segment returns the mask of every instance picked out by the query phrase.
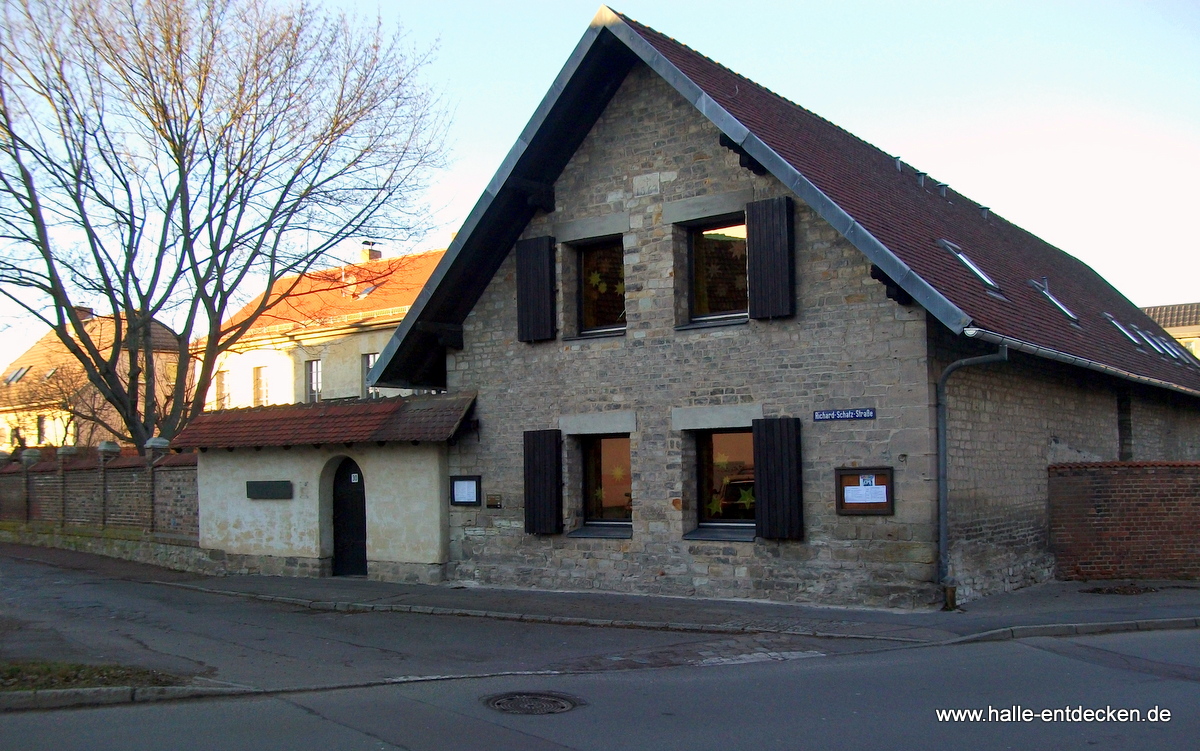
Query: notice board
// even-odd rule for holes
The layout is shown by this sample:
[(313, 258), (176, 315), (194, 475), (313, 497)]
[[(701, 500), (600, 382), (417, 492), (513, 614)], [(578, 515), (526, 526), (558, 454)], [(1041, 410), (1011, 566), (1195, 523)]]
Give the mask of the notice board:
[(888, 467), (835, 468), (836, 512), (840, 515), (894, 515), (895, 496), (893, 478), (893, 469)]

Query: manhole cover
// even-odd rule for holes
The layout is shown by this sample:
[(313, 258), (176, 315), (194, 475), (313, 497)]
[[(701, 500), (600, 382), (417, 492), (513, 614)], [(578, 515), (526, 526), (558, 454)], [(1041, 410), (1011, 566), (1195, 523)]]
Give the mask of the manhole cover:
[(581, 700), (566, 695), (546, 692), (511, 692), (487, 697), (483, 700), (488, 707), (504, 713), (524, 715), (542, 715), (566, 712), (584, 704)]

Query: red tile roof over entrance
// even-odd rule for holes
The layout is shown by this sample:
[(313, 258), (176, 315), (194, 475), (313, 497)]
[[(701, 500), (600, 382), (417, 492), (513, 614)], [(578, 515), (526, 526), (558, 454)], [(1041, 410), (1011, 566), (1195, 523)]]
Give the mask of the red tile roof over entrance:
[(341, 400), (302, 404), (228, 410), (206, 413), (196, 418), (172, 442), (172, 448), (227, 448), (397, 441), (446, 441), (453, 437), (463, 425), (474, 404), (474, 394), (427, 395), (367, 400)]

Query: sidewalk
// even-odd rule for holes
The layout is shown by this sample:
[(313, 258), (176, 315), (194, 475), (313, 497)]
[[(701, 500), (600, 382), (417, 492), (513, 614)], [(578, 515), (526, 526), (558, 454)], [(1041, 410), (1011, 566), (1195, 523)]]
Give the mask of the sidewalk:
[(957, 611), (904, 611), (748, 601), (601, 593), (544, 591), (467, 585), (459, 582), (430, 585), (378, 582), (356, 577), (309, 579), (249, 575), (217, 577), (190, 574), (82, 553), (0, 543), (0, 555), (37, 561), (66, 568), (94, 571), (106, 576), (326, 610), (372, 610), (530, 621), (569, 625), (655, 629), (708, 633), (783, 633), (838, 638), (882, 640), (904, 645), (1125, 631), (1154, 628), (1194, 628), (1200, 625), (1200, 582), (1136, 582), (1137, 588), (1158, 590), (1134, 594), (1092, 594), (1083, 590), (1127, 585), (1132, 582), (1051, 582), (970, 602)]

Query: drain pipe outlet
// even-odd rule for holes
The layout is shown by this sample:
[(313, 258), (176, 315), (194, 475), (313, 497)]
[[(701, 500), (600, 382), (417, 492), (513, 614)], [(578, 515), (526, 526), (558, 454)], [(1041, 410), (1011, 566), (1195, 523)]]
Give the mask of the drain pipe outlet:
[(1003, 343), (995, 354), (962, 359), (949, 364), (942, 373), (937, 383), (936, 400), (938, 481), (938, 546), (939, 550), (938, 571), (938, 580), (943, 588), (944, 598), (944, 609), (953, 610), (956, 606), (956, 582), (948, 577), (949, 555), (948, 512), (948, 452), (947, 429), (947, 406), (946, 397), (947, 383), (951, 375), (960, 368), (1008, 361), (1008, 346)]

